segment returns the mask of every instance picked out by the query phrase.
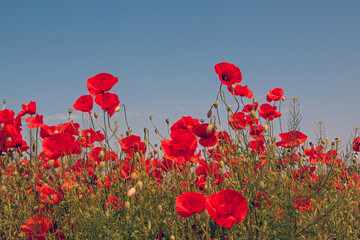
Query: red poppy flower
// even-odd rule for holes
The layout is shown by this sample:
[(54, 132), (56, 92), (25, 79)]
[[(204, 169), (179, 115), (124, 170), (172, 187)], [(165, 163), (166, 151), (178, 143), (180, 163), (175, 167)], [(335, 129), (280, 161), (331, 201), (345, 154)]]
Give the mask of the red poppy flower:
[(43, 115), (40, 115), (38, 114), (34, 117), (29, 117), (25, 119), (27, 120), (24, 120), (30, 124), (27, 124), (27, 127), (32, 128), (37, 128), (43, 126)]
[(177, 130), (172, 131), (170, 135), (172, 139), (173, 140), (165, 140), (161, 141), (165, 155), (172, 160), (178, 162), (178, 163), (182, 163), (186, 161), (190, 161), (194, 156), (197, 146), (197, 140), (194, 134), (190, 131), (181, 129), (177, 129)]
[(68, 133), (59, 133), (49, 136), (50, 137), (44, 139), (42, 144), (45, 155), (51, 159), (56, 159), (60, 157), (66, 150), (68, 150), (75, 140), (75, 137)]
[(132, 156), (133, 153), (140, 152), (143, 154), (145, 154), (146, 150), (146, 148), (143, 142), (141, 142), (141, 138), (140, 137), (135, 135), (131, 135), (131, 136), (126, 137), (118, 141), (120, 145), (122, 150), (130, 156)]
[(96, 95), (95, 99), (95, 103), (97, 103), (102, 109), (103, 110), (109, 113), (110, 117), (114, 114), (115, 110), (115, 109), (120, 103), (118, 96), (116, 94), (105, 92), (104, 94)]
[(176, 200), (176, 209), (178, 214), (182, 217), (189, 217), (193, 215), (194, 213), (198, 213), (202, 212), (205, 208), (205, 197), (198, 193), (194, 192), (185, 192), (177, 197)]
[(83, 95), (77, 99), (73, 105), (73, 108), (79, 111), (86, 112), (88, 112), (90, 115), (93, 108), (93, 97), (90, 95)]
[(206, 198), (205, 206), (207, 211), (212, 219), (219, 225), (224, 227), (229, 228), (237, 222), (241, 222), (245, 219), (247, 212), (247, 203), (245, 199), (242, 194), (234, 190), (229, 189), (227, 190), (223, 190), (217, 193), (211, 195)]
[(231, 94), (239, 96), (246, 97), (250, 99), (253, 97), (253, 93), (250, 89), (249, 90), (247, 85), (244, 86), (240, 85), (236, 85), (233, 91), (230, 84), (229, 86), (228, 84), (228, 89)]
[(218, 75), (220, 80), (223, 84), (228, 85), (228, 86), (236, 83), (240, 83), (242, 80), (242, 75), (239, 68), (232, 64), (224, 62), (223, 62), (215, 65), (215, 71)]
[(92, 147), (95, 145), (93, 144), (96, 140), (98, 142), (102, 142), (105, 138), (105, 137), (100, 131), (96, 131), (96, 133), (91, 127), (90, 129), (82, 130), (81, 133), (82, 136), (81, 141), (82, 146), (87, 147)]
[(210, 147), (214, 146), (217, 142), (217, 139), (216, 132), (214, 128), (212, 128), (211, 132), (208, 133), (207, 130), (209, 124), (205, 123), (197, 126), (193, 128), (193, 133), (200, 138), (199, 143), (201, 146), (206, 147)]
[(217, 132), (216, 134), (219, 141), (218, 141), (220, 145), (226, 145), (231, 144), (231, 139), (229, 134), (225, 131), (219, 131), (221, 132)]
[(263, 140), (264, 138), (262, 134), (263, 132), (263, 128), (264, 130), (263, 126), (259, 125), (251, 125), (250, 127), (249, 134), (253, 139), (258, 140)]
[(113, 76), (113, 75), (106, 73), (101, 73), (89, 78), (87, 82), (87, 87), (90, 94), (94, 96), (99, 94), (103, 94), (107, 91), (108, 91), (118, 82), (118, 78)]
[(308, 210), (306, 211), (311, 211), (311, 200), (308, 196), (304, 195), (300, 195), (295, 198), (295, 204), (294, 202), (293, 206), (302, 211)]
[(275, 101), (279, 101), (281, 99), (286, 100), (285, 96), (283, 96), (284, 92), (281, 88), (274, 88), (272, 91), (271, 89), (269, 94), (267, 94), (267, 98), (266, 96), (268, 102)]
[(353, 144), (353, 150), (357, 152), (360, 152), (360, 137), (358, 137), (354, 139)]
[(48, 204), (46, 203), (53, 204), (57, 204), (61, 200), (61, 196), (60, 193), (53, 188), (50, 187), (45, 183), (41, 185), (43, 186), (35, 186), (36, 189), (38, 194), (39, 194), (42, 199), (41, 202), (43, 204)]
[(18, 116), (22, 117), (23, 116), (27, 114), (34, 115), (32, 114), (36, 114), (36, 102), (32, 101), (29, 101), (31, 102), (27, 105), (26, 104), (22, 104), (22, 111), (18, 113)]
[(271, 106), (270, 104), (264, 103), (266, 104), (262, 104), (258, 110), (260, 116), (265, 119), (271, 121), (275, 118), (277, 118), (281, 116), (281, 113), (276, 111), (277, 107), (275, 106)]
[(191, 130), (196, 126), (200, 124), (198, 119), (194, 119), (190, 116), (186, 116), (188, 117), (183, 117), (180, 119), (175, 123), (173, 125), (170, 129), (172, 131), (176, 130), (177, 129), (186, 129)]
[(245, 114), (242, 112), (238, 112), (234, 114), (231, 114), (230, 116), (229, 125), (235, 130), (243, 129), (247, 129), (246, 128), (247, 123)]
[(249, 104), (245, 105), (242, 111), (243, 112), (251, 112), (251, 110), (252, 110), (256, 111), (258, 107), (258, 102), (253, 103), (255, 104)]
[(298, 147), (299, 145), (303, 143), (307, 140), (307, 136), (299, 131), (289, 131), (291, 132), (283, 133), (279, 134), (279, 135), (283, 140), (284, 141), (277, 142), (276, 145), (279, 146), (286, 148)]
[(252, 140), (254, 141), (249, 141), (249, 146), (252, 150), (253, 153), (264, 153), (264, 151), (266, 148), (264, 144), (264, 140)]
[(37, 215), (35, 215), (33, 216), (27, 220), (27, 225), (23, 225), (21, 226), (21, 230), (27, 235), (28, 235), (30, 239), (35, 238), (38, 240), (46, 240), (45, 235), (48, 231), (51, 225), (51, 220), (47, 218), (42, 217)]
[(7, 109), (3, 110), (1, 110), (0, 113), (0, 123), (7, 124), (13, 124), (15, 120), (14, 118), (15, 114), (14, 111)]

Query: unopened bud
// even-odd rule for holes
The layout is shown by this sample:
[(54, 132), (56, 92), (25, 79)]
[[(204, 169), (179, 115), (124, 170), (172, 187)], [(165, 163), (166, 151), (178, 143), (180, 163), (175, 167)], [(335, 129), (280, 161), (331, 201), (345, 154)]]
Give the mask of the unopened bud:
[(69, 107), (68, 112), (70, 115), (73, 111), (73, 109), (71, 108), (70, 109)]
[(359, 158), (357, 153), (354, 154), (355, 159), (358, 159)]
[(227, 107), (227, 111), (231, 111), (231, 105), (228, 105)]
[(48, 167), (51, 168), (52, 168), (54, 164), (54, 160), (52, 159), (48, 161)]
[(169, 239), (171, 240), (175, 240), (175, 236), (173, 235), (171, 235)]
[(98, 118), (98, 112), (95, 112), (94, 115), (95, 118)]
[(157, 211), (161, 213), (163, 209), (162, 210), (162, 205), (158, 205), (157, 207)]
[(208, 124), (207, 128), (206, 129), (207, 134), (209, 134), (213, 131), (213, 127), (214, 128), (212, 124)]
[(266, 188), (265, 187), (265, 183), (262, 181), (259, 182), (259, 187), (262, 189)]
[(104, 161), (101, 161), (99, 165), (99, 166), (101, 169), (105, 168), (106, 165)]
[(210, 109), (207, 114), (207, 116), (209, 119), (212, 115), (212, 111)]
[(118, 106), (113, 110), (116, 112), (120, 111), (122, 109), (120, 108), (122, 107)]
[(141, 191), (143, 188), (143, 182), (141, 181), (139, 181), (138, 180), (137, 185)]
[(0, 190), (2, 191), (0, 192), (5, 194), (7, 191), (7, 187), (4, 185), (2, 185)]
[(127, 200), (124, 204), (124, 208), (128, 210), (129, 210), (131, 206), (130, 207), (130, 202), (128, 201)]
[(137, 174), (134, 172), (133, 172), (130, 177), (132, 181), (133, 179), (135, 181), (137, 178)]
[(105, 152), (102, 150), (101, 150), (98, 155), (98, 157), (102, 160), (103, 160), (105, 156)]
[(9, 136), (7, 139), (7, 142), (11, 142), (12, 140), (11, 136), (10, 138)]
[(132, 197), (136, 192), (136, 188), (133, 187), (129, 189), (127, 193), (128, 198), (129, 197)]
[(265, 133), (268, 132), (269, 128), (269, 127), (266, 123), (263, 127), (263, 129)]
[(281, 100), (286, 101), (286, 97), (284, 95), (283, 97), (282, 95)]
[(170, 122), (169, 118), (166, 118), (165, 121), (168, 125)]
[(213, 105), (215, 109), (216, 108), (220, 105), (219, 104), (218, 100), (216, 100)]
[(256, 118), (256, 111), (255, 110), (251, 110), (250, 114), (252, 118)]

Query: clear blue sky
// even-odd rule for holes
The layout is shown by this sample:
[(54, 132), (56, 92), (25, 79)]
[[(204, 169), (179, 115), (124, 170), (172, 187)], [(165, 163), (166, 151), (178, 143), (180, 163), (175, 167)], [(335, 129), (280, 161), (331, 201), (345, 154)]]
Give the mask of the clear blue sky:
[[(216, 63), (225, 61), (237, 65), (243, 73), (243, 85), (247, 84), (258, 101), (263, 103), (269, 90), (278, 87), (284, 88), (286, 97), (298, 96), (302, 109), (302, 131), (313, 139), (318, 119), (326, 123), (327, 135), (330, 139), (337, 137), (346, 140), (354, 127), (360, 125), (359, 97), (360, 77), (360, 0), (336, 1), (307, 0), (297, 1), (112, 1), (2, 1), (0, 3), (0, 98), (8, 100), (7, 107), (17, 112), (21, 110), (21, 103), (37, 102), (38, 113), (44, 115), (47, 122), (67, 121), (61, 118), (80, 95), (88, 94), (86, 84), (88, 78), (98, 73), (107, 72), (119, 77), (119, 83), (111, 90), (119, 95), (120, 101), (126, 105), (130, 115), (129, 119), (135, 132), (142, 136), (142, 127), (150, 127), (148, 116), (153, 115), (157, 125), (165, 125), (164, 119), (168, 117), (173, 123), (182, 116), (190, 115), (197, 118), (206, 118), (207, 110), (214, 100), (219, 86), (219, 81), (213, 68)], [(123, 124), (123, 119), (118, 116), (118, 120)]]

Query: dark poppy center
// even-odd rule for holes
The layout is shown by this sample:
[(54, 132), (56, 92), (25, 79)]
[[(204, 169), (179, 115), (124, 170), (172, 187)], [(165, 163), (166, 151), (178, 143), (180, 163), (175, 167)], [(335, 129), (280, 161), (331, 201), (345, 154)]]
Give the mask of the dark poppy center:
[(229, 78), (228, 77), (227, 75), (221, 75), (222, 79), (222, 80), (227, 82)]

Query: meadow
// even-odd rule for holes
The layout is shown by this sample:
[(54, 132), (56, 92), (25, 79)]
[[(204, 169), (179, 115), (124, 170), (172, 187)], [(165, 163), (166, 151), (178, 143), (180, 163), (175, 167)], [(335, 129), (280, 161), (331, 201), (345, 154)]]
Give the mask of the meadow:
[[(324, 123), (319, 121), (317, 139), (310, 140), (301, 130), (301, 113), (297, 97), (287, 96), (279, 86), (270, 90), (264, 103), (257, 102), (248, 86), (243, 84), (241, 70), (233, 64), (223, 62), (215, 65), (214, 78), (218, 78), (220, 86), (215, 99), (209, 99), (209, 109), (206, 119), (197, 119), (190, 116), (184, 116), (173, 123), (164, 118), (168, 133), (162, 133), (152, 121), (153, 129), (143, 128), (141, 136), (134, 134), (127, 119), (125, 104), (121, 103), (117, 94), (110, 91), (119, 79), (108, 73), (101, 73), (89, 78), (86, 84), (89, 94), (80, 96), (68, 111), (68, 121), (52, 126), (43, 123), (43, 116), (36, 112), (36, 102), (22, 105), (22, 111), (17, 113), (7, 108), (5, 99), (0, 114), (0, 239), (220, 239), (360, 239), (360, 213), (359, 209), (360, 183), (357, 154), (360, 150), (360, 131), (356, 127), (348, 143), (325, 138)], [(85, 119), (82, 125), (72, 120), (72, 112), (82, 112)], [(113, 119), (114, 112), (120, 112), (121, 119)], [(282, 113), (281, 108), (286, 105), (289, 112)], [(226, 112), (225, 116), (219, 112), (221, 108)], [(288, 121), (281, 121), (287, 113)]]

